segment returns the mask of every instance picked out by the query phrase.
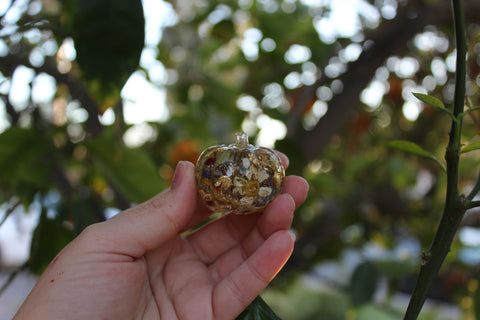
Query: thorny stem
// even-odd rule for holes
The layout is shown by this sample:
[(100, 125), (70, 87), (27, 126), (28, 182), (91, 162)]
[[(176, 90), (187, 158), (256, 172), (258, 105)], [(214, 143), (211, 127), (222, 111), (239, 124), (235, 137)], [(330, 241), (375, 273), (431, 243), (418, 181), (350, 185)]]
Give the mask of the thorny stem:
[(458, 194), (458, 176), (459, 158), (461, 145), (460, 140), (462, 121), (463, 117), (459, 116), (464, 110), (466, 73), (466, 41), (465, 26), (462, 0), (452, 0), (457, 53), (455, 89), (453, 112), (455, 119), (452, 123), (448, 144), (445, 156), (447, 167), (447, 188), (445, 205), (441, 220), (435, 236), (427, 255), (428, 258), (424, 259), (418, 276), (416, 285), (411, 297), (404, 319), (409, 320), (417, 319), (425, 301), (429, 290), (444, 260), (450, 249), (451, 243), (455, 235), (459, 225), (467, 208), (474, 203), (470, 201), (472, 199), (466, 199)]

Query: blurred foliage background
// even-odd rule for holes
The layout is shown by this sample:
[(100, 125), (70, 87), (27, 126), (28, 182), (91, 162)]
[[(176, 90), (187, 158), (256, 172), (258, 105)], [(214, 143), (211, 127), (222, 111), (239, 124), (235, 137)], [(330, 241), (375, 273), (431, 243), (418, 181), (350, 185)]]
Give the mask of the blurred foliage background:
[[(36, 217), (29, 258), (22, 267), (39, 274), (60, 249), (87, 226), (154, 195), (169, 184), (176, 163), (181, 160), (195, 161), (202, 149), (212, 144), (232, 142), (233, 132), (244, 130), (254, 143), (278, 149), (289, 156), (291, 164), (287, 173), (305, 176), (312, 187), (306, 203), (298, 210), (293, 224), (298, 239), (293, 256), (263, 296), (279, 316), (286, 319), (401, 319), (421, 262), (421, 251), (429, 246), (442, 211), (445, 191), (445, 174), (434, 162), (410, 156), (385, 146), (390, 141), (400, 139), (411, 140), (443, 160), (450, 118), (415, 99), (411, 92), (428, 93), (451, 105), (454, 89), (455, 54), (450, 3), (445, 0), (254, 0), (227, 1), (187, 0), (111, 0), (1, 0), (0, 7), (0, 211), (3, 223), (18, 214)], [(477, 210), (468, 210), (457, 237), (431, 293), (421, 319), (479, 319), (480, 223)], [(465, 0), (468, 46), (467, 108), (480, 105), (480, 1)], [(478, 151), (462, 155), (460, 170), (462, 191), (468, 192), (478, 176)], [(480, 114), (474, 111), (464, 120), (463, 143), (479, 141)]]

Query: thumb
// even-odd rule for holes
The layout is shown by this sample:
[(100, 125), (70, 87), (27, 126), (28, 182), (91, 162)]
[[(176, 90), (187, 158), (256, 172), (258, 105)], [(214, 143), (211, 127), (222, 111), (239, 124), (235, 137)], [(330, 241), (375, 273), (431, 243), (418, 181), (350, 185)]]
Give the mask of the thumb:
[(194, 167), (193, 163), (181, 161), (177, 165), (171, 187), (147, 201), (124, 211), (109, 220), (96, 225), (100, 239), (106, 240), (100, 249), (128, 255), (136, 258), (144, 255), (146, 251), (156, 248), (182, 231), (195, 211), (197, 204), (197, 194), (195, 186)]

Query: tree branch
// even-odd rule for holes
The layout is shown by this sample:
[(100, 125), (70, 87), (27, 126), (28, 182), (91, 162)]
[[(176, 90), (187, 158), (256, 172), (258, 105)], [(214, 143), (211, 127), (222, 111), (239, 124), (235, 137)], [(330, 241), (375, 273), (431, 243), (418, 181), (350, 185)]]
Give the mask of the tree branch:
[(97, 103), (92, 99), (86, 89), (81, 82), (70, 73), (63, 74), (59, 72), (53, 59), (46, 59), (44, 64), (41, 66), (33, 66), (26, 57), (23, 57), (18, 54), (13, 54), (11, 53), (0, 58), (0, 65), (7, 65), (14, 68), (21, 65), (22, 65), (32, 69), (37, 73), (45, 73), (51, 76), (59, 83), (64, 84), (68, 87), (73, 99), (78, 100), (88, 113), (87, 128), (88, 132), (93, 136), (97, 136), (102, 132), (103, 128), (98, 118), (99, 114), (98, 110), (99, 110)]
[(0, 228), (3, 225), (8, 218), (21, 203), (21, 200), (19, 200), (13, 204), (12, 207), (11, 207), (6, 211), (4, 216), (1, 222), (0, 223)]

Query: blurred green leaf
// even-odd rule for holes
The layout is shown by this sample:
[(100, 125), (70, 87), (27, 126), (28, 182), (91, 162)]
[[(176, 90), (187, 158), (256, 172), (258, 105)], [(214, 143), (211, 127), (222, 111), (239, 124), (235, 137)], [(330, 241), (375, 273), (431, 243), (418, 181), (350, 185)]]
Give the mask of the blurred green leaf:
[(79, 235), (86, 227), (99, 221), (95, 220), (94, 212), (94, 208), (85, 201), (81, 201), (77, 200), (72, 207), (72, 215), (74, 228), (73, 233), (74, 231), (75, 236)]
[(359, 308), (358, 313), (356, 319), (359, 320), (396, 320), (400, 319), (402, 315), (399, 313), (394, 312), (394, 310), (383, 310), (379, 307), (371, 304), (366, 305)]
[(13, 127), (6, 130), (0, 134), (0, 169), (1, 175), (0, 186), (5, 190), (15, 193), (20, 196), (25, 205), (29, 205), (33, 199), (34, 193), (47, 189), (50, 183), (49, 177), (52, 166), (52, 162), (47, 159), (53, 148), (49, 140), (34, 130)]
[(59, 26), (63, 30), (56, 35), (59, 41), (63, 41), (63, 37), (66, 35), (71, 36), (74, 29), (74, 25), (75, 15), (77, 8), (78, 2), (82, 0), (60, 0), (61, 6), (61, 10), (59, 13)]
[(271, 309), (259, 295), (235, 320), (281, 320)]
[(211, 32), (211, 36), (217, 39), (223, 43), (227, 43), (229, 41), (234, 37), (235, 33), (235, 27), (233, 21), (230, 19), (224, 19), (217, 23), (213, 26)]
[(415, 273), (418, 267), (416, 263), (409, 260), (400, 260), (394, 259), (396, 260), (386, 260), (376, 261), (375, 264), (381, 274), (387, 276), (391, 279), (397, 279), (408, 276)]
[(39, 275), (46, 269), (54, 257), (73, 239), (73, 232), (67, 228), (62, 220), (56, 218), (50, 219), (47, 216), (45, 208), (41, 213), (39, 222), (33, 234), (31, 245), (30, 256), (28, 263), (28, 267), (34, 274)]
[(351, 279), (350, 286), (350, 297), (353, 305), (358, 306), (362, 305), (371, 301), (376, 289), (378, 279), (380, 275), (376, 266), (372, 263), (367, 261), (358, 265), (353, 274)]
[(99, 206), (100, 199), (90, 193), (78, 192), (65, 201), (59, 203), (55, 206), (56, 214), (56, 218), (64, 221), (68, 221), (68, 225), (71, 227), (74, 237), (78, 236), (87, 226), (105, 220), (104, 211), (104, 207)]
[(289, 281), (287, 286), (271, 286), (262, 293), (262, 297), (276, 312), (281, 319), (294, 320), (312, 320), (316, 319), (337, 320), (345, 320), (345, 314), (351, 307), (348, 296), (339, 288), (326, 285), (315, 286), (311, 284), (318, 283), (314, 280), (313, 282), (305, 281), (305, 277), (297, 277), (290, 282)]
[(416, 144), (412, 142), (403, 140), (396, 140), (388, 143), (387, 146), (392, 148), (406, 152), (410, 154), (425, 158), (430, 159), (437, 163), (443, 170), (444, 171), (446, 170), (442, 162), (441, 162), (431, 153), (423, 149), (423, 148)]
[(101, 168), (105, 178), (112, 183), (130, 200), (137, 203), (145, 201), (164, 189), (166, 185), (159, 175), (155, 165), (147, 153), (142, 150), (128, 148), (115, 141), (114, 137), (106, 133), (102, 137), (95, 139), (86, 141), (85, 144), (90, 152), (94, 155), (96, 164)]
[(120, 92), (129, 77), (138, 67), (141, 53), (144, 46), (145, 30), (145, 20), (141, 1), (119, 0), (83, 0), (77, 2), (77, 9), (75, 14), (72, 34), (77, 54), (77, 59), (88, 90), (99, 105), (100, 113), (113, 106), (120, 98)]
[(479, 142), (475, 142), (468, 145), (467, 145), (461, 149), (461, 153), (465, 153), (476, 150), (480, 149), (480, 140)]

